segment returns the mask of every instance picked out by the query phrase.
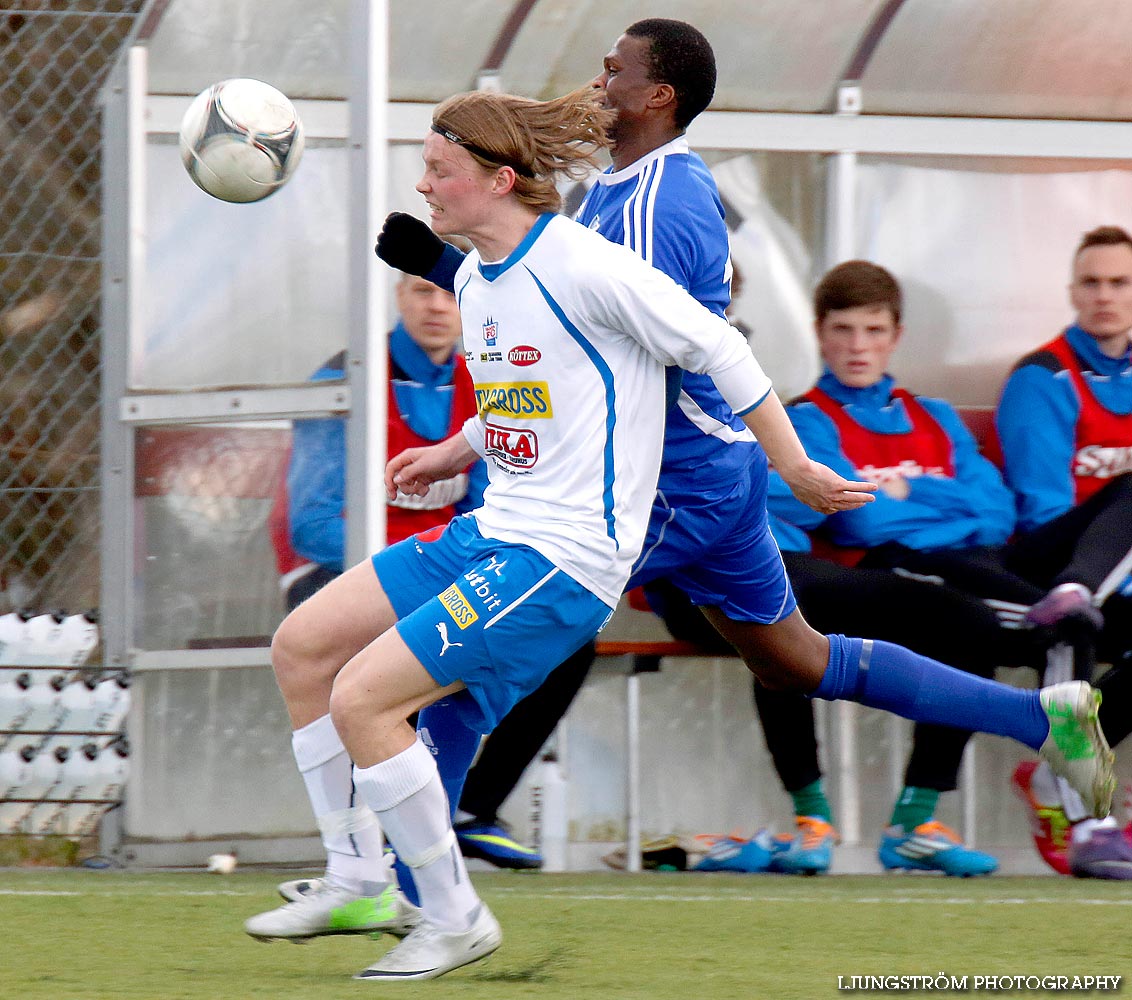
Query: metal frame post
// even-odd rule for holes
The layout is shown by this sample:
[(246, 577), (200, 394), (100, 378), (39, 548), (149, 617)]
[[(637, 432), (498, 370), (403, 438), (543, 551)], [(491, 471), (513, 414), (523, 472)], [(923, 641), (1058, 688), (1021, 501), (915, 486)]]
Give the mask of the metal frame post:
[(387, 198), (388, 0), (352, 0), (352, 84), (349, 123), (350, 202), (353, 207), (349, 237), (349, 329), (347, 375), (351, 391), (352, 419), (347, 421), (347, 563), (353, 564), (384, 547), (386, 534), (384, 471), (386, 456), (387, 381), (387, 268), (377, 259), (372, 248), (384, 218)]

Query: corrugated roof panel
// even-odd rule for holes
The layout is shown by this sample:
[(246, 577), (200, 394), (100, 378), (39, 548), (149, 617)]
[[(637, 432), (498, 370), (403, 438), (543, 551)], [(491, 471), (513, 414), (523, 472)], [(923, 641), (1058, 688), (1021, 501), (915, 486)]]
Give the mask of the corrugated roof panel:
[(1132, 118), (1132, 75), (1128, 70), (1128, 50), (1132, 32), (1132, 4), (1125, 0), (931, 0), (906, 0), (885, 36), (862, 80), (864, 112), (878, 113), (1043, 118), (1118, 119)]
[[(862, 78), (865, 113), (1100, 119), (1132, 119), (1132, 74), (1128, 74), (1126, 52), (1132, 44), (1132, 2), (1124, 0), (905, 0), (881, 40)], [(537, 0), (517, 33), (500, 70), (505, 89), (546, 98), (591, 80), (618, 33), (643, 14), (686, 19), (704, 31), (716, 50), (720, 74), (714, 109), (810, 112), (829, 111), (836, 86), (886, 0), (729, 0), (652, 0), (646, 12), (636, 0)], [(347, 96), (351, 0), (173, 0), (150, 45), (151, 92), (191, 95), (217, 79), (242, 75), (264, 78), (295, 98), (342, 98)], [(390, 96), (392, 100), (434, 102), (472, 87), (516, 0), (390, 0)]]
[(243, 76), (266, 80), (294, 98), (331, 98), (344, 96), (347, 88), (348, 62), (345, 51), (350, 12), (349, 0), (271, 0), (270, 4), (257, 0), (173, 0), (149, 45), (150, 92), (161, 94), (195, 94), (217, 80)]
[[(293, 98), (346, 98), (348, 89), (351, 2), (341, 0), (173, 0), (150, 43), (150, 92), (162, 94), (195, 94), (214, 81), (234, 76), (248, 76), (268, 81)], [(389, 34), (391, 100), (436, 101), (474, 86), (477, 73), (512, 7), (508, 0), (462, 0), (458, 6), (443, 0), (392, 0)]]
[(505, 88), (545, 98), (562, 93), (591, 79), (600, 70), (601, 60), (623, 29), (642, 16), (672, 17), (693, 23), (710, 40), (717, 57), (719, 79), (714, 110), (826, 111), (843, 67), (849, 62), (860, 38), (885, 0), (762, 0), (758, 3), (721, 3), (710, 0), (654, 0), (644, 12), (639, 3), (592, 0), (540, 0), (533, 8), (501, 69)]

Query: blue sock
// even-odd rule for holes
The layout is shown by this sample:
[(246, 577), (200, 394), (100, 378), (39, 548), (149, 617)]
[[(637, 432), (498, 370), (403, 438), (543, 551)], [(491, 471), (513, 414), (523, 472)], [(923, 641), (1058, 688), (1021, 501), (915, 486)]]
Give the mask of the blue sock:
[[(444, 698), (422, 709), (418, 716), (417, 730), (426, 746), (431, 750), (435, 758), (442, 783), (448, 798), (450, 815), (455, 813), (468, 772), (479, 748), (481, 733), (466, 724), (459, 706), (460, 699), (472, 697), (465, 692), (460, 692), (455, 695)], [(419, 905), (419, 894), (410, 868), (397, 858), (394, 866), (400, 887), (408, 899), (415, 905)]]
[(897, 714), (914, 721), (941, 724), (1012, 738), (1036, 750), (1049, 735), (1049, 723), (1036, 691), (1018, 689), (958, 670), (888, 642), (830, 635), (830, 660), (821, 682), (811, 696), (829, 700), (847, 699)]

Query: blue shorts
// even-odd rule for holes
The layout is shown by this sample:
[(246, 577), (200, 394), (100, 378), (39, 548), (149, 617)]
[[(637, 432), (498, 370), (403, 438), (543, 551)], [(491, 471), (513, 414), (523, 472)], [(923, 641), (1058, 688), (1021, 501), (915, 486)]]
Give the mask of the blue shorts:
[(796, 603), (779, 550), (767, 523), (765, 471), (753, 467), (738, 483), (711, 490), (662, 489), (655, 498), (645, 543), (626, 589), (664, 578), (680, 588), (696, 606), (717, 607), (731, 620), (771, 624), (783, 619), (794, 611)]
[(454, 699), (467, 726), (489, 733), (517, 702), (540, 686), (550, 672), (596, 634), (612, 616), (611, 608), (532, 548), (482, 537), (472, 516), (463, 516), (440, 528), (412, 536), (371, 557), (376, 574), (398, 617), (396, 628), (404, 642), (441, 687), (462, 680), (471, 696)]

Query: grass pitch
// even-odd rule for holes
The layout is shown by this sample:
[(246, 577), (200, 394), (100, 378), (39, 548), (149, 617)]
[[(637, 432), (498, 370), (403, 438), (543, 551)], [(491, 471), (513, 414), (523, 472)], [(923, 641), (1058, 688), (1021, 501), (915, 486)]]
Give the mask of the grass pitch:
[(505, 944), (493, 957), (432, 982), (391, 984), (358, 983), (349, 978), (393, 944), (393, 938), (326, 938), (302, 945), (254, 942), (241, 931), (245, 917), (275, 904), (278, 874), (244, 870), (232, 875), (21, 870), (0, 870), (0, 997), (24, 1000), (239, 1000), (254, 998), (294, 1000), (427, 993), (429, 1000), (478, 1000), (608, 998), (735, 1000), (837, 996), (838, 977), (911, 975), (986, 976), (1125, 976), (1120, 992), (1132, 990), (1132, 884), (1045, 877), (965, 880), (909, 876), (789, 877), (675, 874), (475, 874), (474, 881), (504, 927)]

